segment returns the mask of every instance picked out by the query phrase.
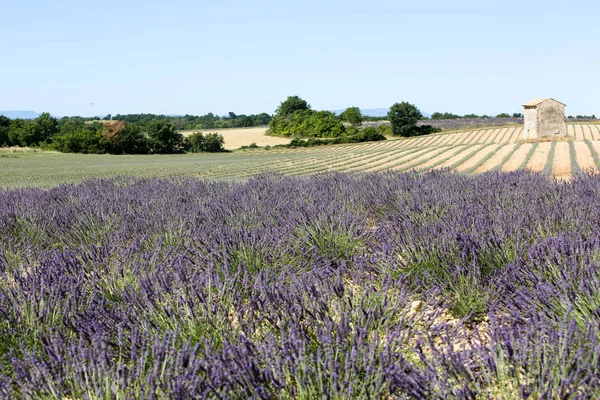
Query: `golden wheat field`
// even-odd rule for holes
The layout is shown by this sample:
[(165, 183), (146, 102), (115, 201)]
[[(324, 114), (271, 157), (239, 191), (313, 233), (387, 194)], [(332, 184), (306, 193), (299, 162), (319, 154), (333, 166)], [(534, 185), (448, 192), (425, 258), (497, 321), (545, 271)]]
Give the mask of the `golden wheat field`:
[(223, 135), (225, 142), (224, 147), (228, 150), (232, 150), (255, 143), (258, 146), (264, 147), (268, 145), (272, 146), (280, 144), (286, 144), (290, 142), (290, 139), (264, 135), (268, 127), (254, 127), (250, 128), (236, 128), (228, 129), (196, 130), (182, 131), (183, 136), (188, 136), (194, 132), (211, 133), (217, 133)]

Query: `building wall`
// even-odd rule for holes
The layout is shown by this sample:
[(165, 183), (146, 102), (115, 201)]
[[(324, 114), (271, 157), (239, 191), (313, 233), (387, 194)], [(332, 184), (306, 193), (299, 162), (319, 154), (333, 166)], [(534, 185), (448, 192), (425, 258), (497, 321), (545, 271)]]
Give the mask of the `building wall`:
[(546, 101), (538, 105), (537, 121), (538, 131), (538, 137), (561, 136), (567, 136), (567, 131), (564, 113), (565, 106), (557, 102), (549, 100), (551, 101)]
[(524, 140), (530, 139), (534, 139), (538, 137), (537, 130), (538, 123), (537, 114), (537, 108), (533, 107), (526, 107), (524, 110)]
[(535, 139), (544, 137), (567, 136), (567, 129), (564, 114), (565, 106), (558, 102), (551, 100), (547, 100), (535, 106), (526, 106), (524, 110), (524, 128), (523, 139)]

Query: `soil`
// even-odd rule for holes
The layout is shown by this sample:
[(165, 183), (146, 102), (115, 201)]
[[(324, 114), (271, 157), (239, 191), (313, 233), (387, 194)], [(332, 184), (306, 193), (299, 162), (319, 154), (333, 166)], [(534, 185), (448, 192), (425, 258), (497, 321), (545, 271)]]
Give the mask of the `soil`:
[(553, 163), (552, 174), (555, 176), (568, 176), (572, 174), (571, 169), (570, 151), (568, 142), (557, 142), (556, 145)]
[(591, 152), (588, 146), (585, 142), (574, 142), (575, 151), (576, 155), (576, 160), (581, 171), (598, 171), (598, 168), (595, 163)]

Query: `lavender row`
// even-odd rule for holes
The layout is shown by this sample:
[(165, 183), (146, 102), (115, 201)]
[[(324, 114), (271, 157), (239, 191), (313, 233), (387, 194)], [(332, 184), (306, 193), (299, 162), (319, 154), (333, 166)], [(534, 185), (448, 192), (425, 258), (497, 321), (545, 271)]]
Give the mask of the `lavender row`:
[(23, 189), (0, 192), (0, 396), (7, 398), (450, 398), (597, 398), (600, 394), (600, 301), (599, 176), (582, 175), (569, 183), (558, 183), (536, 173), (491, 173), (469, 177), (443, 171), (426, 174), (329, 174), (298, 178), (264, 174), (245, 183), (211, 182), (184, 178), (95, 180), (48, 189)]

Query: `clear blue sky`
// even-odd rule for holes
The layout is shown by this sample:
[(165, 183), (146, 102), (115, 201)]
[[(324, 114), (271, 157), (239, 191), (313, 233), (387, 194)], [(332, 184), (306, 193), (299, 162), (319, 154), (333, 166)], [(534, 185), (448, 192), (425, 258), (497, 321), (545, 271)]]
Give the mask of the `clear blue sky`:
[(536, 97), (553, 97), (567, 104), (567, 114), (600, 114), (599, 76), (600, 72), (600, 5), (597, 1), (507, 0), (502, 2), (429, 0), (416, 1), (386, 0), (174, 0), (168, 1), (145, 0), (0, 0), (0, 38), (2, 57), (0, 64), (0, 110), (23, 110), (48, 111), (56, 115), (80, 115), (128, 113), (220, 114), (272, 112), (286, 96), (298, 94), (318, 109), (339, 109), (354, 105), (364, 108), (387, 107), (398, 101), (410, 101), (426, 112), (482, 113), (519, 112), (521, 103)]

